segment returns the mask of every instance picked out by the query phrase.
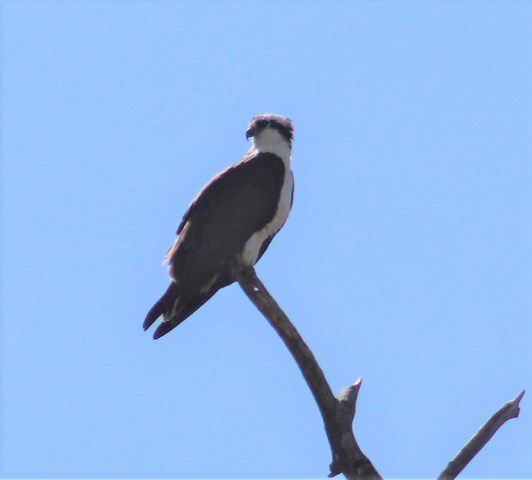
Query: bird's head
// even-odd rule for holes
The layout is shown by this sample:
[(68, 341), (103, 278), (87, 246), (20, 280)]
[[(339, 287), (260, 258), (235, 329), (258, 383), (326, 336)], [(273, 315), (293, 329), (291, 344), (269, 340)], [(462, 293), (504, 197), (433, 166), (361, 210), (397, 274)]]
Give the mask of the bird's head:
[(265, 113), (253, 116), (249, 124), (246, 133), (246, 139), (253, 138), (253, 146), (259, 150), (267, 151), (267, 148), (276, 145), (285, 145), (291, 150), (294, 131), (293, 125), (290, 119), (286, 117), (274, 114)]

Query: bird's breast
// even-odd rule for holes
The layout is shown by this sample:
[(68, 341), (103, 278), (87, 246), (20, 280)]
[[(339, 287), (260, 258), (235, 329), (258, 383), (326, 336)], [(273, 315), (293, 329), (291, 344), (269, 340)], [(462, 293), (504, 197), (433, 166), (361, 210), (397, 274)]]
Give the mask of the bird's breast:
[(265, 241), (276, 234), (283, 226), (289, 214), (292, 204), (292, 199), (294, 184), (293, 174), (290, 168), (286, 168), (277, 208), (272, 220), (259, 231), (255, 233), (246, 241), (242, 254), (242, 261), (247, 265), (252, 266), (256, 263), (261, 247)]

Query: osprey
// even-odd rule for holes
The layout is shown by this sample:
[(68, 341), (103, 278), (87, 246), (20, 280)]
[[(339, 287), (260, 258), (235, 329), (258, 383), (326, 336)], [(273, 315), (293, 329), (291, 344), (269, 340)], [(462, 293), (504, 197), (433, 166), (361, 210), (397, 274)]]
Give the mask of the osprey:
[(232, 265), (253, 266), (259, 260), (276, 234), (286, 221), (293, 202), (294, 179), (290, 166), (293, 135), (293, 124), (288, 118), (272, 114), (261, 114), (253, 117), (248, 126), (246, 139), (253, 138), (251, 148), (241, 161), (218, 174), (199, 192), (184, 215), (176, 233), (177, 237), (165, 256), (171, 282), (165, 293), (149, 311), (143, 325), (145, 331), (162, 315), (164, 320), (156, 329), (153, 337), (157, 339), (169, 332), (194, 312), (220, 289), (236, 281), (231, 270)]

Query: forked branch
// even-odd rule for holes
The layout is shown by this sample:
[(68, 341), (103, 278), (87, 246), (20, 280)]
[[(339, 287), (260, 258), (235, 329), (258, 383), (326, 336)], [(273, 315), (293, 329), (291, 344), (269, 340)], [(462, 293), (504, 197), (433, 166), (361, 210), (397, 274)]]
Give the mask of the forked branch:
[(331, 448), (333, 460), (330, 466), (330, 477), (342, 473), (350, 480), (365, 480), (382, 479), (370, 461), (363, 453), (356, 442), (352, 428), (352, 423), (355, 413), (357, 396), (361, 385), (360, 380), (343, 390), (337, 399), (333, 394), (327, 381), (313, 354), (289, 319), (258, 278), (253, 268), (248, 268), (243, 270), (234, 269), (234, 273), (245, 293), (264, 316), (279, 335), (296, 361), (317, 403), (323, 419), (325, 428)]
[[(357, 380), (354, 384), (344, 389), (335, 397), (326, 379), (313, 354), (289, 319), (258, 278), (253, 267), (245, 268), (234, 267), (233, 272), (241, 287), (252, 302), (265, 317), (281, 338), (296, 361), (312, 393), (321, 413), (332, 454), (332, 462), (330, 466), (330, 477), (343, 473), (348, 480), (382, 480), (382, 478), (369, 460), (360, 449), (353, 434), (352, 424), (355, 414), (357, 397), (361, 386), (361, 380)], [(517, 417), (519, 413), (519, 404), (524, 394), (524, 390), (518, 397), (506, 404), (488, 420), (484, 426), (471, 439), (440, 475), (437, 480), (453, 480), (508, 419)]]

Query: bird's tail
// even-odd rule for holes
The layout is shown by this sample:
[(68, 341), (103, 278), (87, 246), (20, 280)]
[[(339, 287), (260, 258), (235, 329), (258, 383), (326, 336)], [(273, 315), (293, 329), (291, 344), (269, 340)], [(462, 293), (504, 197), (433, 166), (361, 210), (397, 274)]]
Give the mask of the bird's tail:
[(200, 294), (189, 297), (190, 296), (180, 295), (179, 288), (175, 282), (172, 282), (164, 294), (149, 311), (143, 323), (143, 328), (145, 331), (162, 315), (164, 320), (157, 328), (154, 333), (153, 338), (158, 339), (170, 331), (181, 323), (193, 313), (202, 305), (214, 294), (216, 290), (210, 292), (206, 294)]
[(175, 303), (179, 296), (179, 290), (177, 285), (175, 282), (171, 282), (169, 286), (163, 295), (153, 306), (149, 311), (145, 319), (143, 324), (143, 328), (145, 331), (162, 315), (166, 316), (170, 314), (173, 308)]

